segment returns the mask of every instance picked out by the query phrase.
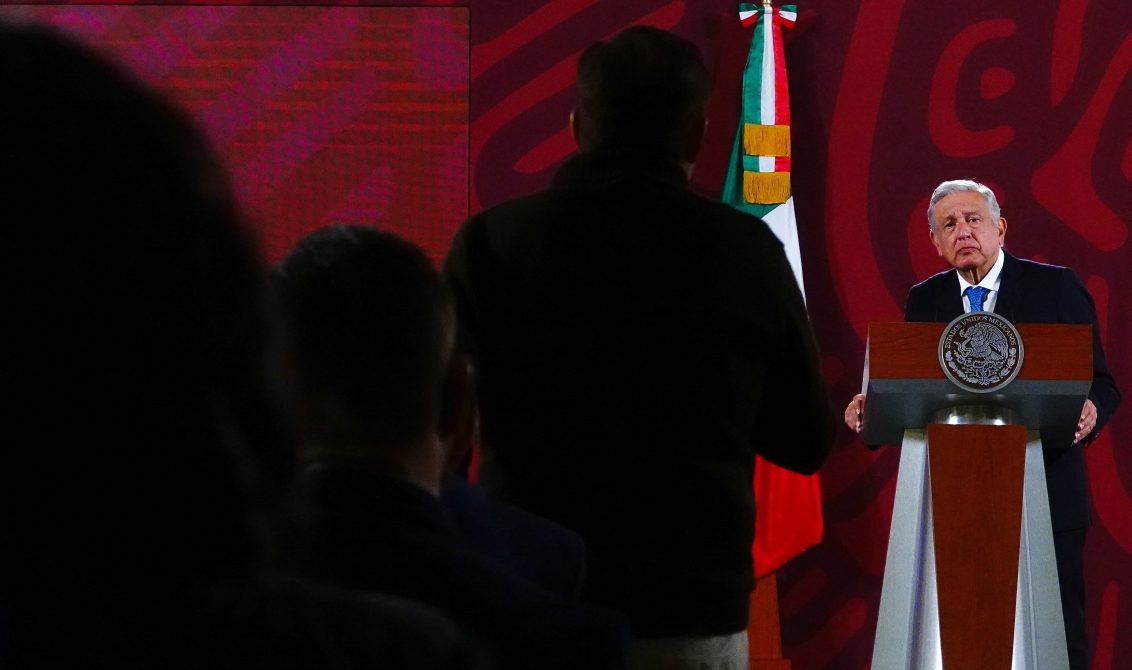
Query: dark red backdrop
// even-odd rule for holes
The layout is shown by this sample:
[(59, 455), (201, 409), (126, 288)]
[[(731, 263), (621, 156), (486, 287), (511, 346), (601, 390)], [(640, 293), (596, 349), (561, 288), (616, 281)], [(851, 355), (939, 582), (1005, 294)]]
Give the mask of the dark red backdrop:
[[(926, 193), (941, 179), (968, 175), (994, 185), (1010, 222), (1008, 245), (1017, 254), (1076, 267), (1097, 301), (1110, 363), (1126, 390), (1132, 389), (1132, 358), (1123, 347), (1132, 335), (1132, 283), (1127, 222), (1132, 219), (1132, 11), (1126, 0), (1034, 0), (1006, 5), (972, 0), (913, 4), (898, 0), (812, 0), (799, 8), (814, 13), (816, 22), (787, 48), (794, 126), (794, 184), (809, 303), (837, 406), (859, 387), (865, 329), (869, 321), (899, 319), (906, 288), (941, 267), (928, 242), (924, 214)], [(466, 0), (417, 14), (333, 16), (309, 9), (290, 35), (291, 56), (269, 61), (281, 45), (270, 41), (257, 57), (240, 41), (222, 80), (243, 85), (243, 94), (225, 99), (229, 112), (209, 118), (206, 105), (185, 101), (206, 123), (240, 140), (225, 147), (244, 203), (256, 216), (272, 259), (306, 230), (331, 221), (370, 221), (416, 238), (438, 258), (465, 213), (544, 186), (572, 147), (566, 129), (576, 55), (589, 43), (637, 22), (671, 28), (698, 42), (712, 63), (735, 57), (721, 41), (721, 17), (734, 13), (737, 3), (729, 1)], [(827, 539), (781, 571), (784, 642), (797, 670), (853, 670), (869, 666), (895, 480), (896, 450), (868, 451), (846, 431), (823, 475)], [(1125, 406), (1087, 456), (1097, 518), (1087, 546), (1090, 627), (1096, 643), (1095, 670), (1128, 668), (1132, 649), (1132, 415)], [(259, 8), (253, 21), (233, 7), (212, 7), (203, 23), (156, 23), (133, 36), (132, 47), (197, 57), (198, 41), (210, 43), (213, 20), (240, 34), (287, 14), (280, 8)], [(63, 12), (79, 30), (99, 27), (96, 11), (74, 6)], [(221, 94), (203, 85), (195, 94), (214, 103)], [(412, 67), (380, 65), (388, 57)]]

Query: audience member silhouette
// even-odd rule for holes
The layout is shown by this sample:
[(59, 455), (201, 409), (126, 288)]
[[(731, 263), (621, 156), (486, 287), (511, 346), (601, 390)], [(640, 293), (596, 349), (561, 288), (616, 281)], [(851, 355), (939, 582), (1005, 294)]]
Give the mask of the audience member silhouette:
[[(466, 413), (460, 429), (448, 440), (447, 467), (441, 486), (441, 500), (451, 517), (460, 536), (474, 550), (490, 557), (512, 572), (566, 599), (577, 600), (584, 584), (586, 571), (585, 545), (580, 536), (563, 526), (496, 499), (479, 486), (468, 481), (466, 474), (470, 468), (472, 446), (478, 430), (478, 409), (474, 405), (474, 389), (468, 385), (465, 397), (473, 406)], [(455, 353), (463, 365), (467, 363), (467, 356)]]
[(752, 481), (755, 454), (800, 473), (817, 471), (832, 448), (834, 429), (815, 341), (801, 297), (781, 245), (762, 221), (692, 193), (687, 182), (702, 139), (710, 79), (696, 45), (667, 31), (639, 25), (584, 50), (578, 62), (578, 99), (570, 124), (581, 151), (562, 165), (548, 189), (477, 213), (458, 231), (446, 264), (461, 327), (461, 347), (475, 356), (483, 432), (483, 483), (502, 498), (580, 532), (588, 547), (590, 575), (583, 598), (625, 612), (632, 628), (630, 667), (718, 668), (747, 666), (748, 598), (754, 584), (751, 549), (754, 532)]
[(348, 586), (412, 597), (436, 606), (492, 647), (501, 668), (599, 668), (619, 665), (623, 632), (615, 618), (569, 603), (509, 571), (495, 561), (469, 548), (438, 496), (453, 440), (466, 432), (470, 409), (470, 371), (464, 359), (453, 355), (454, 317), (447, 287), (422, 251), (399, 237), (368, 227), (327, 227), (304, 238), (279, 266), (279, 292), (292, 326), (301, 455), (313, 464), (305, 470), (301, 492), (304, 503), (302, 562), (311, 575)]
[(585, 546), (580, 536), (566, 528), (522, 509), (499, 501), (482, 489), (455, 472), (449, 472), (442, 481), (441, 499), (462, 539), (474, 550), (493, 559), (510, 571), (568, 600), (578, 600), (585, 581)]
[(434, 610), (397, 599), (351, 593), (268, 571), (273, 502), (283, 491), (293, 463), (271, 373), (273, 327), (266, 308), (264, 276), (249, 237), (239, 224), (222, 174), (194, 129), (170, 106), (89, 51), (41, 27), (0, 25), (0, 186), (4, 212), (0, 248), (5, 324), (0, 363), (8, 436), (4, 451), (4, 563), (2, 667), (329, 668), (363, 667), (460, 668), (476, 660), (461, 632)]

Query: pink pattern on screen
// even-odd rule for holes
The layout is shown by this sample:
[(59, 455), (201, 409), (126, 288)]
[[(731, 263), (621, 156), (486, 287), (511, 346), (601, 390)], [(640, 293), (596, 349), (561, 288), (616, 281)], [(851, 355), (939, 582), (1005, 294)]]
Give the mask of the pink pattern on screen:
[(1105, 585), (1103, 591), (1095, 644), (1096, 651), (1093, 661), (1092, 670), (1119, 670), (1120, 666), (1116, 665), (1113, 651), (1117, 636), (1117, 622), (1120, 609), (1120, 584), (1114, 580)]
[(1031, 183), (1034, 198), (1067, 226), (1100, 251), (1115, 251), (1128, 241), (1128, 224), (1098, 194), (1092, 180), (1087, 178), (1091, 171), (1103, 125), (1111, 114), (1127, 114), (1127, 110), (1117, 110), (1112, 103), (1120, 86), (1125, 83), (1132, 68), (1132, 34), (1128, 34), (1111, 60), (1086, 109), (1071, 132), (1054, 155), (1034, 171)]
[[(1004, 124), (977, 130), (969, 128), (956, 114), (957, 96), (961, 70), (972, 59), (977, 48), (987, 41), (1006, 38), (1015, 34), (1016, 23), (1008, 19), (994, 19), (973, 24), (956, 34), (940, 55), (932, 81), (928, 106), (928, 127), (933, 141), (943, 154), (954, 157), (969, 158), (993, 152), (1012, 142), (1016, 132), (1014, 127)], [(1011, 72), (1001, 67), (983, 71), (993, 80), (1013, 76)], [(983, 95), (989, 99), (999, 95)]]
[(1055, 106), (1062, 102), (1070, 91), (1078, 67), (1084, 32), (1084, 22), (1087, 0), (1060, 0), (1056, 17), (1050, 62), (1050, 104)]
[(465, 7), (116, 6), (6, 6), (0, 11), (54, 23), (83, 38), (165, 92), (196, 117), (232, 172), (239, 202), (259, 232), (268, 258), (275, 261), (306, 232), (331, 223), (367, 224), (398, 231), (423, 246), (435, 260), (443, 256), (454, 230), (468, 214), (468, 134), (469, 10)]

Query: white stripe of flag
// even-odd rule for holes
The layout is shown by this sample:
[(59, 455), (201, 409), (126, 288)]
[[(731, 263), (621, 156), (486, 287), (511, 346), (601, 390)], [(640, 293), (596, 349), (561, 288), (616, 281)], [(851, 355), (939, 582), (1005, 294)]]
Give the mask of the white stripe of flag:
[(773, 14), (767, 11), (763, 16), (759, 24), (764, 36), (763, 47), (762, 78), (761, 113), (760, 122), (765, 125), (774, 125), (776, 121), (775, 107), (776, 103), (774, 43)]

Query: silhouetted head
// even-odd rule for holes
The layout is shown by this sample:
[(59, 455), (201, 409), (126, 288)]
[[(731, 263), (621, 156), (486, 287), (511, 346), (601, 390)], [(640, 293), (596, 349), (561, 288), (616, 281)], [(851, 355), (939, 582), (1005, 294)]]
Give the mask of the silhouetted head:
[(148, 574), (170, 587), (200, 578), (234, 574), (254, 563), (259, 549), (247, 511), (249, 484), (262, 483), (264, 468), (278, 475), (290, 469), (267, 373), (269, 333), (262, 273), (253, 245), (238, 222), (225, 179), (201, 137), (175, 108), (92, 52), (43, 28), (0, 25), (0, 180), (4, 213), (0, 241), (5, 317), (2, 381), (13, 419), (7, 422), (9, 451), (20, 466), (3, 468), (32, 491), (21, 507), (22, 528), (42, 542), (22, 545), (45, 570), (57, 569), (63, 584), (114, 585), (115, 593), (138, 595)]
[(691, 42), (664, 30), (643, 26), (635, 26), (625, 30), (610, 41), (594, 43), (583, 52), (578, 64), (577, 86), (579, 102), (572, 121), (575, 136), (583, 152), (598, 149), (630, 149), (688, 162), (694, 161), (703, 131), (704, 111), (710, 92), (710, 78), (698, 48)]
[[(445, 396), (454, 340), (454, 317), (450, 291), (422, 249), (390, 233), (363, 226), (335, 226), (318, 230), (301, 240), (277, 268), (279, 294), (290, 321), (296, 384), (301, 406), (300, 425), (304, 446), (324, 450), (313, 457), (344, 459), (381, 457), (376, 451), (393, 458), (399, 449), (413, 449), (445, 430)], [(370, 450), (370, 454), (344, 453), (356, 449)]]

